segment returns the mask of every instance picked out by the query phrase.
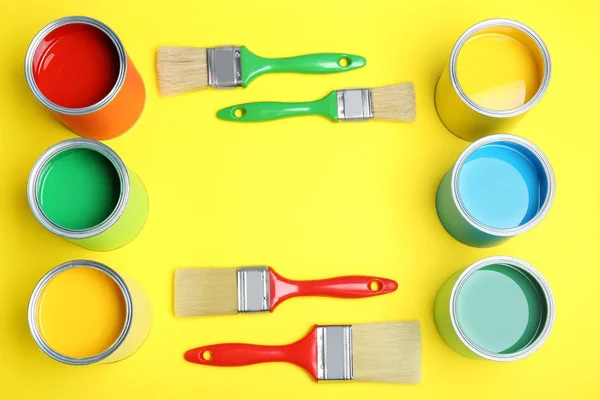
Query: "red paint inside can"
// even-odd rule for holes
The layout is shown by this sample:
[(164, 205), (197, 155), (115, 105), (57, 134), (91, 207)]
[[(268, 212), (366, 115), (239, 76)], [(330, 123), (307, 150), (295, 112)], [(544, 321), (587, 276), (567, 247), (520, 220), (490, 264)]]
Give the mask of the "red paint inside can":
[(33, 60), (33, 73), (35, 81), (39, 89), (47, 99), (60, 106), (70, 108), (82, 108), (96, 104), (106, 97), (115, 86), (119, 75), (120, 67), (119, 54), (115, 44), (105, 32), (93, 26), (85, 24), (68, 24), (55, 29), (47, 35), (37, 47)]

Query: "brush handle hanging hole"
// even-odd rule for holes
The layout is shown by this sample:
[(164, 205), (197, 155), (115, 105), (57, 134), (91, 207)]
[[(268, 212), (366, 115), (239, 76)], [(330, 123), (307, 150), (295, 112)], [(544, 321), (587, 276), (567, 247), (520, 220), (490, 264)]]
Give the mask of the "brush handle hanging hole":
[(351, 60), (347, 57), (343, 57), (339, 59), (338, 64), (339, 66), (344, 68), (350, 66), (351, 64)]
[(205, 361), (210, 361), (212, 360), (214, 356), (213, 352), (209, 350), (205, 350), (202, 354), (202, 359)]
[(384, 286), (382, 282), (378, 280), (374, 280), (370, 281), (368, 286), (370, 291), (374, 292), (375, 293), (379, 292), (383, 289), (383, 285)]
[(244, 117), (246, 114), (246, 109), (242, 107), (238, 107), (240, 108), (236, 108), (233, 112), (234, 116), (239, 119)]

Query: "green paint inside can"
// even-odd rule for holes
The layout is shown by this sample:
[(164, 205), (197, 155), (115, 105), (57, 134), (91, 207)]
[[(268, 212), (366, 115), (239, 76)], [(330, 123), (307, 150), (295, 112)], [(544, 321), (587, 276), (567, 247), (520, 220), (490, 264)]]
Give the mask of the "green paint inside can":
[(489, 353), (502, 354), (509, 354), (517, 352), (525, 348), (535, 340), (544, 328), (547, 317), (547, 304), (542, 289), (535, 279), (521, 269), (505, 264), (494, 264), (479, 269), (469, 276), (458, 293), (457, 304), (457, 319), (460, 327), (470, 342)]
[(42, 211), (49, 220), (62, 228), (74, 230), (82, 230), (92, 228), (104, 222), (113, 212), (118, 204), (121, 193), (121, 186), (119, 174), (114, 164), (103, 154), (95, 150), (83, 148), (72, 148), (59, 153), (46, 163), (39, 177), (37, 191), (39, 203)]

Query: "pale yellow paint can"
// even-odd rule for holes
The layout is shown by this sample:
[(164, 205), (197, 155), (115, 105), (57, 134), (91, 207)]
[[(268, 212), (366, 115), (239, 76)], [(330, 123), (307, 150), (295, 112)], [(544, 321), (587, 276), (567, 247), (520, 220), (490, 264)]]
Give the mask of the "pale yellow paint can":
[(507, 19), (492, 19), (477, 23), (460, 36), (451, 53), (450, 58), (439, 79), (435, 93), (435, 102), (438, 115), (446, 127), (457, 136), (468, 141), (474, 141), (490, 134), (511, 132), (519, 120), (542, 98), (548, 87), (551, 74), (551, 62), (548, 49), (539, 36), (531, 29), (519, 22)]

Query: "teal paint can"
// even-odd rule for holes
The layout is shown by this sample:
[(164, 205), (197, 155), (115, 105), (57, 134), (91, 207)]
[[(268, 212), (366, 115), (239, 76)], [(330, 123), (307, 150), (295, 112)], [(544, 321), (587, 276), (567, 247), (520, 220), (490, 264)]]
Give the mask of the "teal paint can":
[(464, 150), (454, 165), (444, 176), (439, 184), (436, 196), (436, 207), (439, 219), (447, 232), (457, 240), (467, 245), (475, 247), (492, 247), (533, 228), (546, 216), (553, 202), (556, 184), (553, 170), (546, 156), (532, 143), (520, 137), (506, 134), (498, 134), (485, 137), (473, 143)]
[(528, 356), (540, 348), (547, 339), (552, 329), (555, 318), (555, 301), (551, 290), (545, 278), (534, 268), (526, 262), (512, 257), (497, 256), (484, 259), (452, 275), (441, 287), (436, 298), (434, 308), (434, 317), (437, 328), (444, 341), (456, 352), (468, 358), (498, 361), (515, 361)]

